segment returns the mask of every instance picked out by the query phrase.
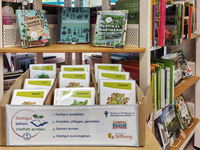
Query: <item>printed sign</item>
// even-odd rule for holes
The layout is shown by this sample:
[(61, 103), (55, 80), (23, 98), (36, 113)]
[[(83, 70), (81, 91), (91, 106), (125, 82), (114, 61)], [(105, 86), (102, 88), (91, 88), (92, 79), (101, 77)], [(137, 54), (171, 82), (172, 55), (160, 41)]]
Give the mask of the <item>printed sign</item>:
[(53, 106), (18, 106), (6, 105), (6, 122), (7, 126), (6, 130), (7, 134), (7, 146), (17, 146), (34, 145), (38, 146), (45, 145), (66, 145), (87, 146), (85, 145), (106, 146), (112, 145), (121, 146), (139, 146), (138, 131), (138, 105), (120, 106), (75, 106), (71, 107), (63, 106), (65, 107)]

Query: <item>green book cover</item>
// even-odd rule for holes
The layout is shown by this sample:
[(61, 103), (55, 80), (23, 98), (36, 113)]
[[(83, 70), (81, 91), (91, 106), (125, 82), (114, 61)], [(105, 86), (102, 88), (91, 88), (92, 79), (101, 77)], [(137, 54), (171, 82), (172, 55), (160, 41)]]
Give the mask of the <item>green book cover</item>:
[(182, 20), (181, 19), (182, 9), (182, 5), (178, 5), (178, 45), (182, 44), (181, 43), (181, 32), (182, 34), (181, 28), (181, 24)]
[(156, 106), (155, 93), (155, 73), (153, 73), (152, 76), (153, 76), (152, 87), (152, 91), (153, 95), (152, 93), (153, 97), (153, 112), (156, 113), (156, 109), (157, 111)]
[[(157, 110), (161, 109), (160, 108), (160, 95), (159, 90), (160, 92), (159, 88), (160, 86), (159, 85), (160, 81), (159, 83), (159, 78), (160, 74), (159, 76), (160, 72), (160, 65), (158, 68), (157, 65), (158, 64), (155, 64), (156, 66), (153, 67), (155, 67), (156, 79), (156, 83), (155, 81), (156, 87), (156, 102)], [(151, 64), (153, 65), (155, 65), (153, 64)]]
[(115, 9), (116, 10), (127, 10), (129, 11), (128, 16), (128, 24), (139, 24), (139, 15), (140, 5), (140, 1), (138, 0), (128, 0), (124, 1), (120, 1), (116, 2)]

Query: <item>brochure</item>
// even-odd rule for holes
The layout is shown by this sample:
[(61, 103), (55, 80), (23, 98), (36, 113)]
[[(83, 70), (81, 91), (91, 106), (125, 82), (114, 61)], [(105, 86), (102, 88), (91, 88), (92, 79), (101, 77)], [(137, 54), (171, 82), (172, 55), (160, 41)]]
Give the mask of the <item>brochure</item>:
[(100, 80), (100, 105), (129, 105), (136, 104), (136, 97), (135, 80), (128, 80), (130, 81), (122, 80)]
[(65, 88), (55, 89), (54, 100), (54, 105), (67, 105), (74, 106), (91, 105), (95, 105), (95, 90), (92, 86), (91, 88)]
[(56, 78), (56, 64), (30, 64), (30, 77), (31, 79), (36, 78), (36, 79), (43, 78)]
[(60, 72), (59, 75), (59, 87), (62, 88), (68, 88), (72, 87), (70, 88), (77, 87), (75, 88), (80, 87), (89, 87), (90, 79), (89, 72)]
[(11, 102), (11, 105), (43, 105), (43, 103), (45, 100), (48, 93), (48, 89), (36, 90), (24, 90), (20, 89), (18, 90), (14, 90)]

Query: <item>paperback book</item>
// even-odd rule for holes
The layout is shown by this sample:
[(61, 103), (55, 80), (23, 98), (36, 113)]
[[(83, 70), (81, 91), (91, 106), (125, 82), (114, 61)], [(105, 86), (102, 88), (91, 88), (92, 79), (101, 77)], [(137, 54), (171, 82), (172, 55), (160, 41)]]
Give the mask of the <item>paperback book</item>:
[(135, 80), (127, 80), (129, 81), (123, 80), (100, 80), (100, 105), (129, 105), (136, 104), (135, 84)]
[(95, 30), (93, 44), (93, 46), (114, 47), (117, 48), (123, 48), (125, 47), (125, 43), (127, 26), (128, 14), (128, 10), (116, 10), (114, 11), (98, 11), (97, 18), (97, 20)]
[(45, 11), (43, 10), (16, 10), (17, 19), (19, 30), (21, 41), (22, 48), (25, 48), (39, 46), (46, 46), (50, 44), (51, 44), (51, 39), (47, 21)]
[(46, 89), (38, 90), (40, 89), (32, 90), (23, 90), (19, 89), (21, 90), (14, 90), (11, 102), (11, 105), (43, 105), (43, 103), (45, 100), (48, 93), (48, 90)]
[(67, 105), (74, 106), (91, 105), (95, 105), (95, 90), (92, 86), (91, 88), (65, 88), (55, 89), (54, 100), (54, 105)]
[(189, 127), (193, 120), (192, 116), (191, 115), (187, 104), (183, 95), (182, 93), (179, 97), (174, 100), (176, 114), (178, 118), (180, 125), (182, 129), (187, 129), (185, 128)]
[(59, 7), (58, 10), (58, 19), (57, 38), (57, 43), (88, 43), (90, 39), (90, 8), (88, 7)]

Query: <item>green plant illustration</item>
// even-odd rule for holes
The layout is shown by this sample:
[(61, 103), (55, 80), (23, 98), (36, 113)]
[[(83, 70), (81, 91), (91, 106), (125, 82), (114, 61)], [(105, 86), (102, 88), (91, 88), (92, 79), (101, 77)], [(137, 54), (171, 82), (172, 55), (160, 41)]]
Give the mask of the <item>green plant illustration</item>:
[(37, 76), (40, 78), (50, 78), (49, 75), (45, 75), (43, 74), (41, 75)]
[(125, 97), (125, 94), (115, 93), (114, 93), (110, 95), (112, 96), (110, 97), (108, 97), (107, 100), (108, 102), (105, 104), (110, 105), (125, 105), (129, 102), (127, 101), (131, 99), (127, 97)]
[(21, 104), (24, 105), (35, 105), (36, 102), (32, 102), (26, 101), (28, 102), (24, 101), (25, 102)]
[(39, 116), (36, 114), (34, 114), (33, 117), (39, 121), (41, 123), (43, 123), (39, 120), (45, 117), (41, 115)]
[(87, 105), (88, 104), (88, 100), (84, 100), (86, 101), (82, 102), (83, 101), (77, 102), (77, 100), (74, 100), (73, 104), (69, 105), (72, 106), (76, 106)]
[(22, 33), (23, 33), (22, 37), (23, 35), (23, 47), (26, 47), (28, 44), (30, 47), (32, 43), (33, 45), (33, 42), (31, 38), (28, 34), (27, 32), (30, 30), (26, 27), (25, 23), (21, 23), (21, 26), (23, 26)]
[(65, 87), (84, 87), (79, 84), (81, 83), (72, 82), (70, 82), (68, 86)]

